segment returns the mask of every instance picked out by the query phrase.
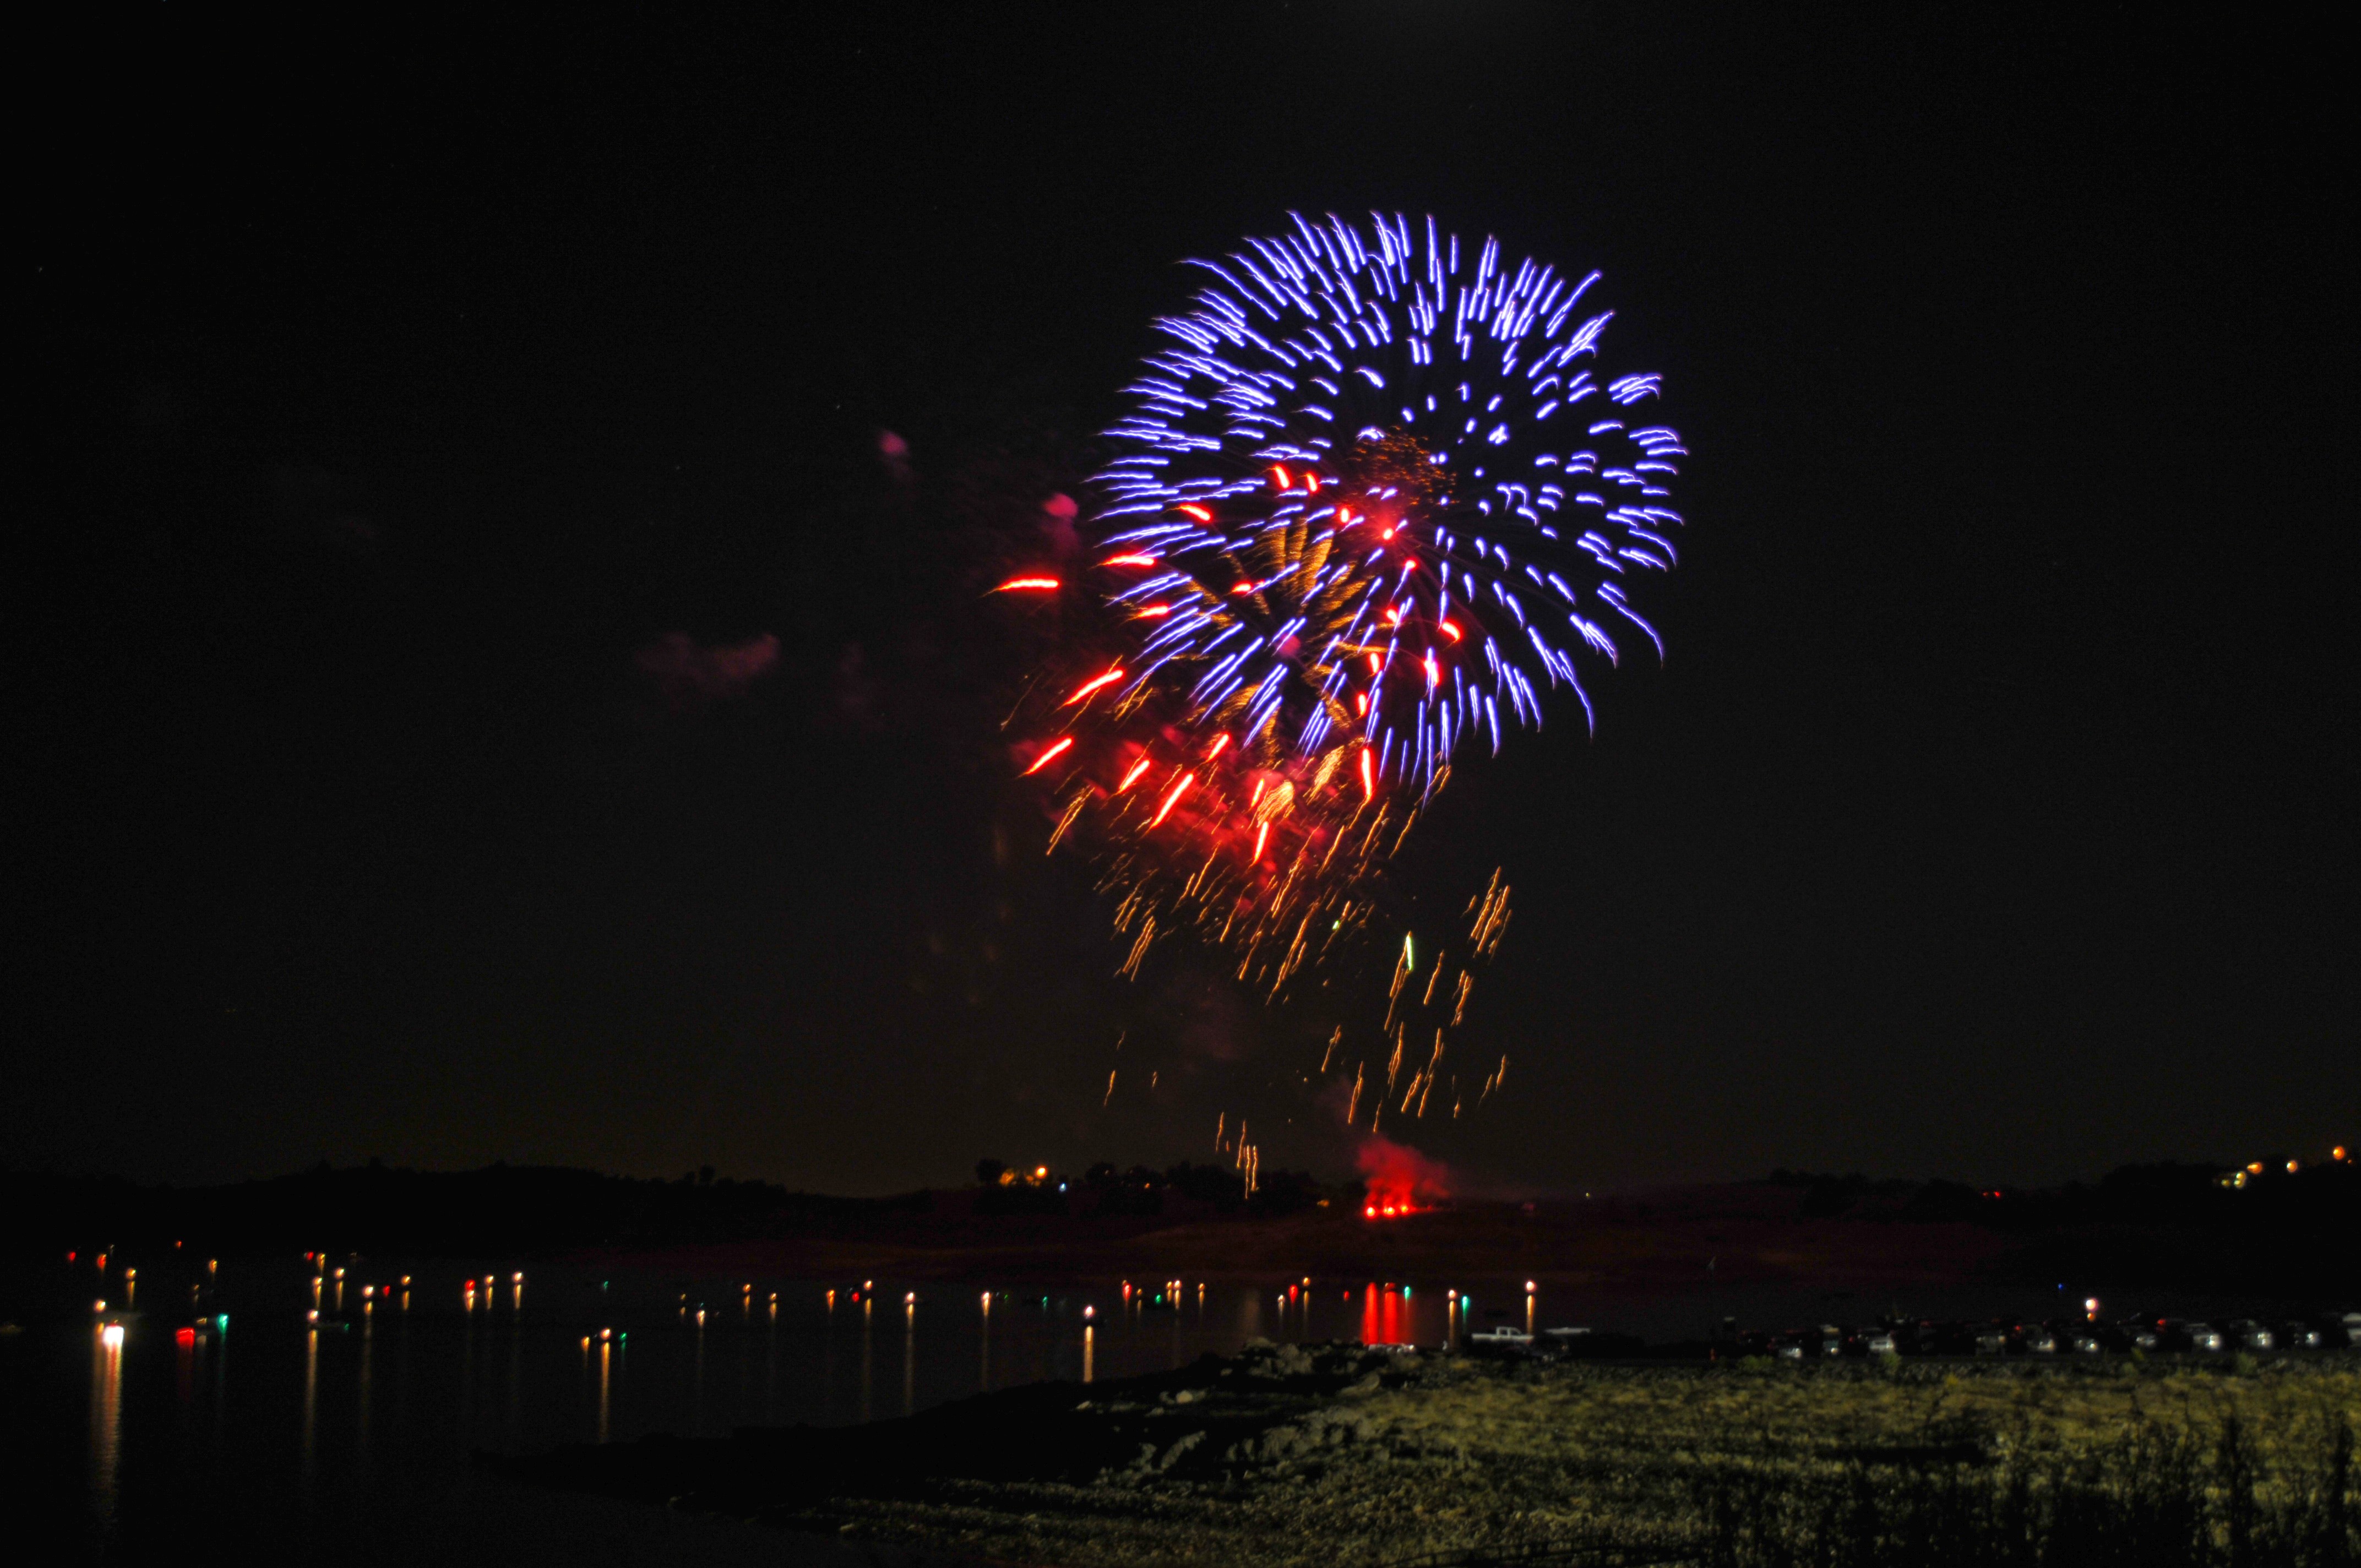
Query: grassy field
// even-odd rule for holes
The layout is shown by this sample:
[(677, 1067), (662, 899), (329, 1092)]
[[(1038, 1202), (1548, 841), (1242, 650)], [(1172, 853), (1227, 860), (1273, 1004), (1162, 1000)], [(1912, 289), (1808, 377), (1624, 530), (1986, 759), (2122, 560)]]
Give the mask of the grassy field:
[[(1055, 1418), (978, 1401), (936, 1413), (931, 1436), (904, 1451), (928, 1474), (877, 1487), (844, 1472), (817, 1496), (763, 1501), (744, 1489), (760, 1466), (698, 1503), (871, 1540), (1009, 1562), (1067, 1564), (1378, 1563), (1562, 1543), (1710, 1564), (2347, 1563), (2357, 1562), (2353, 1431), (2361, 1421), (2361, 1358), (2347, 1355), (2198, 1365), (2006, 1362), (1664, 1366), (1506, 1365), (1443, 1357), (1394, 1357), (1345, 1348), (1276, 1347), (1126, 1386), (1065, 1389)], [(1007, 1453), (1031, 1447), (1041, 1458), (1029, 1475)]]

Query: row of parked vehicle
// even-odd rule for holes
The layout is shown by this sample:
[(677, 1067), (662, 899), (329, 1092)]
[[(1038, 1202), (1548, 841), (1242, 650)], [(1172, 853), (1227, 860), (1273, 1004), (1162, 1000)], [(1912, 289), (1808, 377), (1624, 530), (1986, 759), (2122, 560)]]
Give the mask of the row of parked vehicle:
[(1891, 1321), (1862, 1328), (1824, 1324), (1815, 1330), (1739, 1333), (1739, 1353), (1791, 1360), (1848, 1356), (1905, 1355), (2097, 1355), (2132, 1352), (2207, 1354), (2323, 1350), (2361, 1344), (2361, 1312), (2312, 1314), (2300, 1319), (2268, 1321), (2240, 1317), (2217, 1323), (2163, 1315), (2136, 1315), (2103, 1320), (2057, 1319), (2042, 1321)]

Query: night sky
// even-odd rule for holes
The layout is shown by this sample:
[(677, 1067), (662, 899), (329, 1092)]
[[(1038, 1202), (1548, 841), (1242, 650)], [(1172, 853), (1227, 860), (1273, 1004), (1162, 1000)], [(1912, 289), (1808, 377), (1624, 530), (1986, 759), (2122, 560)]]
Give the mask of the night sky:
[[(1519, 912), (1466, 1034), (1512, 1057), (1510, 1091), (1477, 1119), (1413, 1133), (1478, 1183), (1546, 1190), (1810, 1168), (2018, 1181), (2091, 1175), (2128, 1160), (2310, 1152), (2357, 1129), (2351, 185), (2321, 40), (2112, 11), (2080, 22), (2037, 11), (1402, 4), (769, 12), (764, 19), (239, 29), (190, 5), (128, 10), (27, 54), (49, 100), (19, 151), (20, 482), (5, 580), (14, 944), (0, 1161), (189, 1181), (335, 1163), (556, 1162), (664, 1175), (698, 1166), (846, 1192), (959, 1180), (979, 1155), (1072, 1163), (1208, 1157), (1216, 1113), (1259, 1115), (1264, 1164), (1350, 1169), (1345, 1138), (1272, 1083), (1328, 1025), (1301, 1009), (1271, 1014), (1180, 951), (1131, 986), (1081, 862), (1040, 857), (1043, 827), (997, 728), (1042, 631), (982, 589), (1044, 547), (1047, 497), (1079, 493), (1152, 316), (1191, 287), (1177, 263), (1307, 212), (1407, 211), (1607, 279), (1616, 365), (1659, 370), (1687, 446), (1683, 566), (1646, 593), (1671, 652), (1602, 681), (1597, 739), (1567, 721), (1455, 782), (1404, 874), (1447, 890), (1506, 865)], [(1099, 1103), (1118, 1065), (1162, 1085)]]

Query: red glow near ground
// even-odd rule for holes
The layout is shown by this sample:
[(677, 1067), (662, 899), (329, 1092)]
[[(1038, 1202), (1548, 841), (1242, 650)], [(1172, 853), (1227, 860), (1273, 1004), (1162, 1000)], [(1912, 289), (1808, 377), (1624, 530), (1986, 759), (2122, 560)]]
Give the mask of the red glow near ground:
[(1451, 1177), (1447, 1167), (1414, 1149), (1372, 1135), (1356, 1152), (1356, 1163), (1365, 1178), (1364, 1219), (1389, 1220), (1418, 1212), (1450, 1196)]

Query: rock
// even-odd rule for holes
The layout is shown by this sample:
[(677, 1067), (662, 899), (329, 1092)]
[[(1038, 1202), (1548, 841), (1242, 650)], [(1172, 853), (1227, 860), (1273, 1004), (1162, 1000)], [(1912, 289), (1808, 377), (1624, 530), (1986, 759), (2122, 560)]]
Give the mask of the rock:
[(1202, 1443), (1205, 1435), (1202, 1431), (1184, 1435), (1166, 1449), (1157, 1462), (1157, 1468), (1161, 1471), (1170, 1471), (1177, 1462)]

